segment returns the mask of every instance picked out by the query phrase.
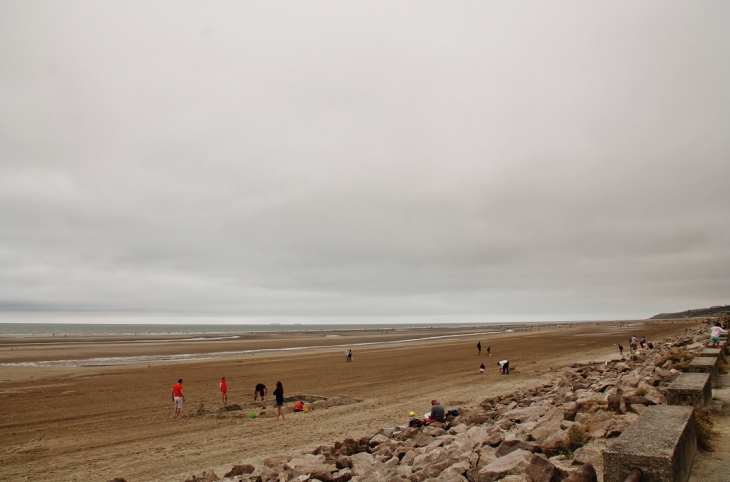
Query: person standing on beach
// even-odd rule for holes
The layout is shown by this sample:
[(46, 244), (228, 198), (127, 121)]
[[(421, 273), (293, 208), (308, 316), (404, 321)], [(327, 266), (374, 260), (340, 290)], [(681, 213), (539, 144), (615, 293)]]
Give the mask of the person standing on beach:
[(483, 362), (480, 366), (480, 374), (484, 374), (485, 368), (486, 368)]
[(267, 387), (262, 383), (258, 383), (255, 388), (254, 397), (254, 402), (258, 400), (259, 396), (262, 402), (264, 401), (264, 398), (267, 392)]
[(222, 377), (220, 384), (220, 389), (222, 396), (222, 403), (224, 406), (227, 402), (227, 393), (228, 389), (227, 384), (225, 377)]
[(347, 361), (350, 362), (352, 362), (353, 356), (353, 352), (351, 348), (349, 349), (348, 350)]
[(636, 352), (638, 348), (638, 339), (634, 336), (632, 335), (630, 339), (630, 350), (632, 354)]
[(280, 416), (283, 421), (285, 418), (281, 408), (284, 402), (284, 394), (282, 382), (278, 381), (276, 384), (276, 388), (273, 393), (276, 399), (277, 413), (277, 421)]
[(346, 362), (350, 362), (350, 349), (348, 348), (345, 350)]
[(478, 351), (478, 355), (481, 355), (481, 350), (482, 346), (480, 341), (479, 341), (476, 346), (477, 346)]
[(183, 379), (179, 379), (177, 383), (172, 388), (172, 399), (175, 407), (174, 416), (173, 418), (177, 418), (180, 414), (181, 409), (184, 402), (183, 383)]

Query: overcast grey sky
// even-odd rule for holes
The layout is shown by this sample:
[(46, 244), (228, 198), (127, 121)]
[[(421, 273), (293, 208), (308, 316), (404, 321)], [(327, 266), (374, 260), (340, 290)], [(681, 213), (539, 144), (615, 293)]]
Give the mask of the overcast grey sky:
[(730, 5), (726, 2), (371, 2), (102, 2), (4, 1), (0, 1), (0, 321), (133, 321), (342, 322), (555, 320), (631, 318), (730, 302)]

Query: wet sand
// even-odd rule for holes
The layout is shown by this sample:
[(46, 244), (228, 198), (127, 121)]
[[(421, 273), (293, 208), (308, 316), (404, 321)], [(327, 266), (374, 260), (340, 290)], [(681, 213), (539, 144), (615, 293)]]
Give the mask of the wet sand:
[[(477, 404), (487, 397), (530, 386), (580, 361), (617, 358), (616, 342), (627, 347), (630, 334), (656, 341), (700, 323), (696, 321), (611, 322), (552, 325), (525, 331), (524, 326), (513, 325), (514, 333), (484, 334), (498, 327), (439, 328), (398, 331), (279, 332), (274, 334), (258, 333), (227, 340), (163, 341), (158, 337), (51, 338), (0, 339), (0, 363), (41, 362), (78, 359), (74, 366), (0, 366), (0, 480), (107, 480), (120, 476), (130, 481), (178, 481), (212, 467), (220, 477), (235, 463), (257, 463), (269, 455), (302, 451), (347, 438), (372, 434), (379, 429), (408, 422), (408, 411), (427, 412), (431, 398), (438, 398), (448, 409)], [(250, 419), (247, 414), (261, 409), (251, 405), (255, 383), (264, 382), (272, 393), (276, 380), (282, 380), (286, 395), (311, 394), (332, 397), (343, 394), (360, 402), (304, 413), (288, 414), (284, 422), (268, 415)], [(113, 366), (82, 366), (90, 359), (216, 353), (214, 359), (179, 362), (145, 361)], [(171, 385), (183, 377), (186, 397), (182, 418), (172, 419)], [(242, 404), (244, 411), (222, 412), (218, 385), (222, 375), (229, 381), (229, 404)], [(513, 368), (510, 376), (498, 375), (496, 361), (507, 357)], [(344, 345), (353, 346), (354, 362), (345, 364)], [(483, 343), (482, 357), (477, 357), (476, 341)], [(483, 361), (487, 367), (486, 375), (480, 375), (478, 368)], [(491, 345), (493, 357), (485, 357), (486, 347)], [(275, 351), (294, 347), (310, 347), (302, 350)], [(202, 403), (205, 409), (196, 415)]]

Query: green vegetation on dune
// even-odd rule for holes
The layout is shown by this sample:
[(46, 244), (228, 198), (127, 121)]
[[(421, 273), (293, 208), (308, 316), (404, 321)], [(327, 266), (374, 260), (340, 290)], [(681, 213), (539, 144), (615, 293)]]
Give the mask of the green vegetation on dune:
[(713, 307), (696, 309), (692, 309), (680, 312), (672, 313), (660, 313), (648, 319), (678, 319), (700, 317), (704, 317), (724, 315), (730, 313), (730, 305), (714, 306)]

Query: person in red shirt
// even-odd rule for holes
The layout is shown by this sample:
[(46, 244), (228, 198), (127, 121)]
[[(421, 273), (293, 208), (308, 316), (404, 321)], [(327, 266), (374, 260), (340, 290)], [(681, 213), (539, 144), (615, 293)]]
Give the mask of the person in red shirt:
[(184, 401), (183, 386), (182, 384), (183, 380), (179, 379), (177, 384), (172, 387), (172, 399), (174, 403), (175, 408), (174, 417), (172, 418), (177, 418), (179, 415)]
[(294, 411), (297, 412), (302, 412), (304, 409), (304, 405), (302, 401), (300, 401), (294, 405)]
[(220, 389), (222, 396), (222, 403), (225, 405), (227, 402), (227, 389), (228, 391), (227, 383), (225, 377), (222, 377), (220, 384)]

